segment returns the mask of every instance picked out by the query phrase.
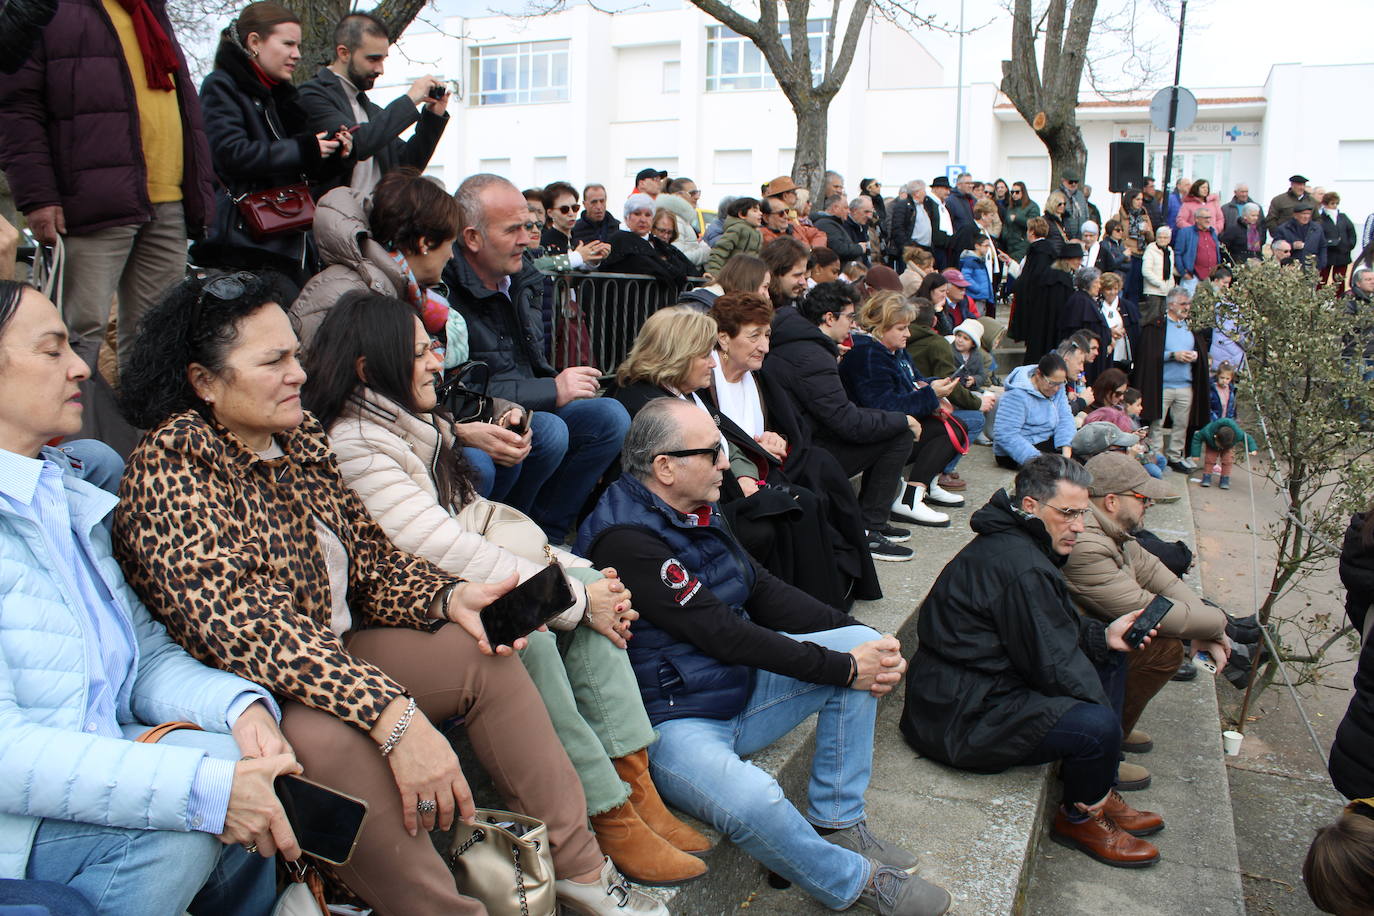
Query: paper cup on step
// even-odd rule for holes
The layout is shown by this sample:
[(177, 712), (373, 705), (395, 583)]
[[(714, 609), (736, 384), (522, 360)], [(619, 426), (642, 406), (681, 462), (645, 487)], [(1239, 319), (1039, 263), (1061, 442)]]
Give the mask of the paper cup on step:
[(1222, 733), (1224, 751), (1227, 756), (1235, 756), (1239, 755), (1244, 736), (1242, 733), (1232, 730), (1227, 730)]

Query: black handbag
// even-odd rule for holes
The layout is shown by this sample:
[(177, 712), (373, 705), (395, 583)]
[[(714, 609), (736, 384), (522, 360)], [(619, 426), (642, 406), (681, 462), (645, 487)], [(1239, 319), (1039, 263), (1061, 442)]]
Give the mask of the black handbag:
[(491, 423), (495, 418), (495, 399), (487, 393), (490, 371), (486, 363), (479, 360), (469, 360), (445, 372), (443, 380), (436, 388), (439, 403), (445, 405), (456, 423), (481, 422)]

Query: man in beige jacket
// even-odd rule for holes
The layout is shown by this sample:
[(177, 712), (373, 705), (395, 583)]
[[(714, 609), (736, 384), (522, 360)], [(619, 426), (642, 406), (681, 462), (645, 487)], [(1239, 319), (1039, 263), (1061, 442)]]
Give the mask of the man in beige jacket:
[[(1154, 746), (1150, 737), (1134, 727), (1148, 702), (1170, 679), (1183, 660), (1182, 639), (1191, 639), (1196, 650), (1209, 652), (1221, 670), (1231, 649), (1225, 633), (1227, 617), (1222, 610), (1207, 604), (1132, 536), (1142, 527), (1145, 513), (1154, 500), (1174, 495), (1169, 487), (1149, 476), (1139, 462), (1124, 453), (1106, 452), (1091, 458), (1086, 465), (1093, 478), (1090, 494), (1092, 510), (1063, 570), (1070, 594), (1081, 612), (1107, 622), (1148, 605), (1157, 595), (1166, 597), (1175, 604), (1158, 627), (1159, 635), (1146, 647), (1130, 655), (1123, 715), (1124, 750), (1143, 754)], [(1121, 787), (1137, 781), (1143, 789), (1151, 777), (1143, 767), (1123, 763), (1120, 774)]]

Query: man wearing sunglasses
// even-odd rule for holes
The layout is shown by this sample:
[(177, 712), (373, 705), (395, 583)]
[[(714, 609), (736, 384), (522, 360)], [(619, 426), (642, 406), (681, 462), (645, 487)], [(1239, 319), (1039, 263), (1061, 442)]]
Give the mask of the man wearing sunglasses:
[[(646, 709), (660, 737), (649, 751), (653, 780), (667, 801), (716, 827), (745, 852), (835, 911), (857, 904), (890, 916), (937, 916), (949, 909), (949, 893), (914, 876), (917, 856), (868, 832), (864, 798), (872, 767), (872, 745), (878, 697), (893, 691), (905, 668), (897, 638), (880, 634), (768, 573), (746, 553), (714, 510), (728, 458), (721, 447), (720, 433), (708, 414), (676, 398), (657, 398), (640, 410), (631, 425), (620, 456), (624, 474), (609, 486), (579, 531), (577, 550), (597, 564), (612, 556), (641, 613), (629, 651)], [(789, 802), (771, 774), (742, 758), (760, 752), (815, 713), (819, 713), (805, 813)]]
[[(1071, 597), (1083, 613), (1107, 624), (1148, 604), (1158, 595), (1173, 601), (1173, 607), (1158, 626), (1159, 634), (1148, 647), (1130, 654), (1122, 710), (1123, 750), (1135, 754), (1147, 753), (1153, 746), (1151, 736), (1135, 727), (1147, 703), (1167, 684), (1183, 660), (1182, 639), (1192, 639), (1194, 651), (1208, 651), (1221, 671), (1230, 652), (1226, 633), (1227, 615), (1219, 608), (1207, 604), (1136, 540), (1134, 534), (1142, 529), (1147, 509), (1156, 501), (1176, 497), (1172, 487), (1150, 476), (1136, 458), (1120, 452), (1105, 452), (1090, 459), (1086, 465), (1093, 478), (1090, 492), (1091, 510), (1062, 571)], [(1122, 763), (1118, 775), (1118, 789), (1144, 789), (1152, 777), (1144, 766)]]
[(911, 662), (900, 728), (904, 737), (918, 752), (950, 765), (979, 772), (998, 772), (1014, 765), (1059, 762), (1064, 801), (1055, 816), (1051, 835), (1055, 840), (1114, 867), (1146, 867), (1158, 860), (1158, 849), (1140, 838), (1163, 827), (1160, 816), (1130, 808), (1115, 789), (1121, 742), (1120, 710), (1130, 645), (1122, 639), (1143, 609), (1143, 604), (1107, 625), (1074, 609), (1061, 572), (1094, 509), (1088, 497), (1093, 475), (1075, 460), (1058, 455), (1039, 455), (1019, 468), (1012, 493), (1000, 489), (970, 520), (976, 536), (943, 569), (918, 613), (918, 649)]

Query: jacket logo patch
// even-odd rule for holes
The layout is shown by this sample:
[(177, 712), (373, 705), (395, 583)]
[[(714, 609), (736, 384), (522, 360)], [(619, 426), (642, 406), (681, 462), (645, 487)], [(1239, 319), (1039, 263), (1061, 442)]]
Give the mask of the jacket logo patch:
[(662, 564), (660, 571), (660, 578), (667, 587), (676, 590), (684, 589), (691, 583), (692, 578), (682, 563), (675, 558), (670, 558)]

